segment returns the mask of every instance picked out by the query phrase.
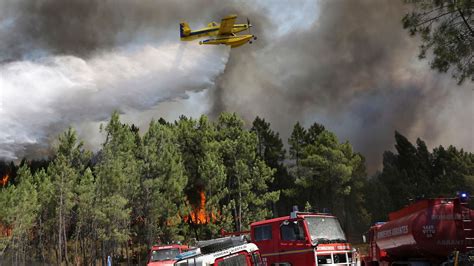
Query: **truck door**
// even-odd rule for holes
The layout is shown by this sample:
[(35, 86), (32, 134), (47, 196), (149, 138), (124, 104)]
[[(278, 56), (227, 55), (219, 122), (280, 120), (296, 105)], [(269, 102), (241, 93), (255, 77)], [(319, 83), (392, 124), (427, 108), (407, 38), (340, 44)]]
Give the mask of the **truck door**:
[(274, 234), (272, 229), (273, 223), (267, 223), (269, 224), (259, 225), (252, 228), (252, 237), (253, 241), (258, 247), (262, 256), (263, 265), (270, 265), (278, 260), (278, 254), (276, 254), (276, 244), (277, 238)]
[(314, 251), (306, 231), (305, 229), (304, 220), (287, 220), (280, 224), (280, 233), (279, 237), (280, 239), (278, 246), (279, 258), (279, 263), (282, 264), (288, 263), (288, 265), (309, 265), (315, 265), (314, 258)]

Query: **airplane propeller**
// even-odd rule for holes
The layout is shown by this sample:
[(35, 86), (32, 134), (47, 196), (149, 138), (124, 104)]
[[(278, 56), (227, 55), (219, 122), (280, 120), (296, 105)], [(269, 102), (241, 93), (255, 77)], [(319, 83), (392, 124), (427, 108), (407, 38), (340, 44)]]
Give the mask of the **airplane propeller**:
[[(249, 34), (251, 34), (251, 30), (249, 29), (253, 26), (250, 24), (250, 21), (248, 17), (247, 18), (247, 27)], [(256, 36), (252, 36), (255, 37), (252, 39), (257, 40), (257, 37)], [(252, 41), (251, 41), (248, 43), (252, 43)]]

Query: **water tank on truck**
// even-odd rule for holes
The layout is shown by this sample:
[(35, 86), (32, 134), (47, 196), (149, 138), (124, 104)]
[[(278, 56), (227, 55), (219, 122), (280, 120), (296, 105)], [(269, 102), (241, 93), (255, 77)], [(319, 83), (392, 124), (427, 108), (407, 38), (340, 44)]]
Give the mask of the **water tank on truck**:
[(474, 232), (473, 211), (467, 207), (467, 198), (449, 198), (423, 199), (402, 209), (389, 214), (389, 221), (385, 223), (379, 223), (371, 227), (369, 231), (369, 254), (363, 258), (364, 265), (379, 265), (385, 261), (390, 265), (396, 262), (408, 262), (412, 261), (425, 262), (429, 265), (436, 265), (444, 261), (455, 251), (466, 254), (474, 249)]

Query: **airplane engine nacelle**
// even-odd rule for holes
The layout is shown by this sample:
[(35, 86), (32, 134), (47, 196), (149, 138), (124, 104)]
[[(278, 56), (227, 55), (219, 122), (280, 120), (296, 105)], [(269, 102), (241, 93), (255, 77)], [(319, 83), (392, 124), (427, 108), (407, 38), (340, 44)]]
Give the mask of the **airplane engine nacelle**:
[(182, 37), (189, 36), (191, 32), (191, 28), (189, 26), (186, 22), (182, 22), (181, 24), (180, 22), (180, 36)]

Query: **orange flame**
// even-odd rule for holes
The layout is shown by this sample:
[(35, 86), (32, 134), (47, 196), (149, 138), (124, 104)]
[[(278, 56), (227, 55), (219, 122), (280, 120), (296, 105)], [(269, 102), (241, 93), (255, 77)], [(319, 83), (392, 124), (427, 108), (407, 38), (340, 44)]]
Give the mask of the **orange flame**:
[(7, 185), (9, 180), (9, 175), (7, 174), (3, 176), (1, 180), (0, 178), (0, 183), (3, 187)]
[(0, 223), (0, 236), (7, 236), (5, 237), (11, 236), (12, 232), (12, 228), (8, 226), (4, 226), (4, 225)]
[(200, 201), (197, 205), (193, 207), (193, 209), (189, 215), (184, 217), (183, 220), (190, 223), (195, 224), (202, 224), (200, 225), (206, 224), (210, 222), (214, 222), (216, 219), (216, 217), (213, 212), (207, 213), (206, 210), (206, 197), (204, 191), (200, 191), (199, 193), (200, 197)]

